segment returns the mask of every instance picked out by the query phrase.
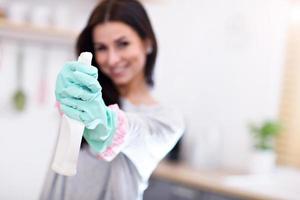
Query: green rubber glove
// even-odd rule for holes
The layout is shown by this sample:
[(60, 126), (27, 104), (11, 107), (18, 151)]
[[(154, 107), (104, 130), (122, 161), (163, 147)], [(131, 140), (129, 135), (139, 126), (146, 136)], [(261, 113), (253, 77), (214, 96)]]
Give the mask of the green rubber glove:
[[(111, 144), (113, 136), (116, 130), (117, 121), (117, 117), (115, 112), (111, 111), (108, 107), (106, 107), (102, 99), (98, 96), (92, 100), (84, 101), (75, 99), (67, 98), (63, 98), (61, 101), (61, 107), (63, 111), (67, 115), (72, 118), (83, 122), (87, 122), (92, 121), (85, 127), (83, 136), (95, 152), (102, 152)], [(97, 116), (98, 115), (97, 119), (92, 120), (93, 117)], [(72, 91), (76, 91), (75, 87)]]
[[(97, 68), (91, 66), (87, 66), (78, 62), (67, 62), (57, 77), (55, 95), (56, 93), (56, 99), (61, 103), (61, 107), (65, 114), (71, 118), (75, 119), (84, 123), (86, 127), (93, 129), (100, 123), (100, 119), (103, 114), (103, 110), (103, 106), (105, 106), (101, 97), (101, 87), (97, 79)], [(102, 108), (102, 109), (97, 109), (98, 107)]]
[(84, 123), (85, 127), (84, 136), (87, 141), (94, 150), (98, 152), (105, 150), (107, 146), (111, 143), (115, 129), (116, 131), (117, 115), (106, 106), (102, 98), (101, 87), (97, 79), (97, 69), (94, 67), (84, 65), (78, 62), (68, 62), (63, 68), (59, 74), (56, 83), (56, 88), (55, 92), (57, 101), (59, 100), (62, 111), (69, 117)]
[(117, 127), (116, 128), (117, 122), (117, 117), (115, 113), (116, 112), (108, 112), (107, 121), (107, 126), (103, 126), (103, 124), (99, 124), (95, 129), (89, 129), (85, 128), (83, 136), (94, 151), (98, 152), (102, 152), (105, 151), (108, 146), (112, 143), (113, 137)]
[[(82, 80), (78, 83), (76, 76), (75, 78), (74, 72), (81, 72), (85, 74), (90, 76), (90, 80), (92, 77), (97, 80), (98, 76), (98, 71), (96, 67), (91, 66), (87, 66), (83, 64), (76, 61), (71, 61), (73, 62), (67, 62), (59, 73), (56, 82), (56, 88), (55, 90), (56, 98), (60, 98), (64, 96), (60, 96), (62, 91), (63, 90), (67, 87), (74, 85), (84, 86), (89, 91), (93, 93), (97, 93), (99, 90), (101, 93), (101, 87), (98, 82), (93, 81), (90, 83), (86, 81)], [(80, 84), (81, 82), (85, 83), (81, 85)]]

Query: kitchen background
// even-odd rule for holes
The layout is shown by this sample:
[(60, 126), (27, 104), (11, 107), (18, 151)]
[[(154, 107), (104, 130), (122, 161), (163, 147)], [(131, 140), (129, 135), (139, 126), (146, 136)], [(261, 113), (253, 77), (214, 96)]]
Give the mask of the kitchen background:
[[(235, 171), (248, 171), (253, 150), (252, 139), (249, 133), (249, 123), (260, 123), (269, 119), (283, 121), (286, 128), (277, 140), (277, 166), (300, 167), (300, 150), (299, 113), (300, 107), (299, 94), (300, 62), (298, 57), (300, 50), (299, 38), (300, 16), (299, 2), (283, 0), (192, 0), (184, 1), (176, 0), (143, 0), (156, 31), (160, 49), (156, 69), (154, 94), (163, 102), (178, 108), (184, 114), (187, 125), (187, 129), (180, 146), (180, 159), (195, 169), (223, 169)], [(37, 199), (50, 161), (58, 130), (51, 128), (51, 114), (54, 109), (54, 85), (56, 76), (63, 63), (76, 58), (74, 51), (74, 45), (77, 35), (83, 27), (97, 0), (67, 0), (63, 1), (29, 0), (0, 0), (0, 150), (0, 197)]]

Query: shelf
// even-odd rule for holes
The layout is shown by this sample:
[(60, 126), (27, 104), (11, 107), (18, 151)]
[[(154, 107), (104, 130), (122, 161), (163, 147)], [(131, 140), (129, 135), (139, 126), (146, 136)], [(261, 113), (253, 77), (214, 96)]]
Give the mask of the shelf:
[(4, 19), (0, 19), (0, 38), (7, 38), (20, 40), (24, 40), (33, 42), (37, 42), (52, 43), (66, 45), (74, 45), (78, 33), (68, 30), (59, 29), (52, 27), (41, 27), (37, 26), (27, 23), (14, 23)]

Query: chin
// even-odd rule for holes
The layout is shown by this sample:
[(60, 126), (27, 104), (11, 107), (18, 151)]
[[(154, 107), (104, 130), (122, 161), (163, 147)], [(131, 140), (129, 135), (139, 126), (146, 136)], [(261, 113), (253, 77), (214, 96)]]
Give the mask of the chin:
[(116, 78), (118, 79), (113, 79), (114, 84), (118, 86), (123, 86), (128, 84), (129, 82), (130, 81), (126, 78)]

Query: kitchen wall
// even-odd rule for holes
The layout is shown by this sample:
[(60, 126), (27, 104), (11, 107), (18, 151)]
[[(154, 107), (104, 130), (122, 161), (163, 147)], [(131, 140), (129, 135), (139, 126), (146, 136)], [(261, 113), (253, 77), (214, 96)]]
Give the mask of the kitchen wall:
[(279, 105), (281, 81), (286, 35), (288, 15), (288, 2), (283, 0), (250, 0), (238, 1), (234, 0), (194, 1), (181, 1), (173, 0), (158, 4), (148, 5), (160, 43), (160, 54), (156, 72), (157, 84), (156, 94), (165, 102), (170, 102), (182, 110), (185, 115), (187, 123), (187, 130), (184, 140), (184, 158), (193, 165), (201, 167), (222, 167), (241, 170), (246, 168), (251, 143), (247, 127), (250, 121), (258, 122), (268, 118), (276, 118)]

